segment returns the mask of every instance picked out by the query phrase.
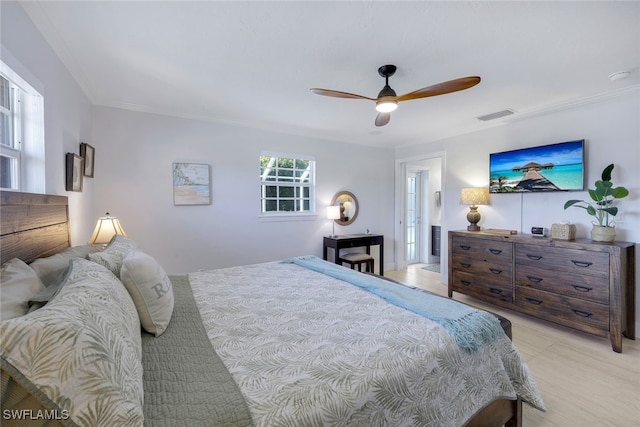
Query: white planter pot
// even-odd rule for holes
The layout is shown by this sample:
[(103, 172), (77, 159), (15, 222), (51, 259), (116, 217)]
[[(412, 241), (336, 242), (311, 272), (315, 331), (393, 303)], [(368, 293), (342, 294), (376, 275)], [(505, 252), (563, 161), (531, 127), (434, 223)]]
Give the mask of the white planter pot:
[(591, 240), (598, 242), (613, 242), (615, 238), (615, 227), (609, 227), (594, 225), (591, 232)]

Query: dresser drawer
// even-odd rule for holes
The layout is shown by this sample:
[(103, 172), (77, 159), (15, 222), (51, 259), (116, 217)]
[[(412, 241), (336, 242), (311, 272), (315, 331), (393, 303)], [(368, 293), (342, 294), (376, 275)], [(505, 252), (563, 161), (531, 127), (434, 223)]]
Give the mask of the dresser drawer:
[(451, 261), (453, 269), (459, 271), (478, 275), (483, 278), (486, 277), (510, 283), (512, 279), (512, 264), (503, 264), (494, 262), (490, 262), (483, 260), (469, 257), (464, 255), (454, 254)]
[(515, 297), (516, 305), (524, 312), (543, 319), (548, 320), (578, 329), (586, 329), (581, 326), (585, 326), (607, 331), (609, 330), (609, 306), (606, 304), (601, 304), (564, 296), (526, 287), (516, 286), (516, 295)]
[(609, 254), (604, 252), (600, 252), (543, 246), (523, 244), (516, 244), (516, 265), (530, 265), (545, 269), (553, 269), (568, 272), (607, 278), (609, 275)]
[(513, 299), (512, 285), (510, 280), (505, 281), (501, 278), (487, 277), (460, 271), (453, 271), (452, 283), (453, 290), (485, 300), (497, 299), (511, 303)]
[(609, 283), (607, 279), (602, 277), (576, 274), (557, 270), (543, 269), (535, 266), (525, 265), (517, 265), (515, 275), (516, 285), (538, 289), (562, 295), (605, 304), (609, 304)]
[(452, 240), (452, 251), (454, 255), (458, 254), (477, 259), (488, 261), (494, 261), (508, 263), (512, 263), (513, 247), (512, 243), (482, 239), (470, 238), (459, 236), (454, 236)]

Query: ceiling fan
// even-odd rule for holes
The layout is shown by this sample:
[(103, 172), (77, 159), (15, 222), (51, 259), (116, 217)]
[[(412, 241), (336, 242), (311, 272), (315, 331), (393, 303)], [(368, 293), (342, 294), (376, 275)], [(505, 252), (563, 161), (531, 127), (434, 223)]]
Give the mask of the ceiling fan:
[(364, 99), (374, 101), (378, 112), (375, 122), (375, 126), (383, 126), (389, 123), (390, 119), (390, 113), (396, 109), (399, 102), (440, 95), (458, 91), (470, 88), (478, 84), (482, 80), (477, 76), (472, 76), (460, 78), (440, 83), (430, 86), (399, 96), (397, 96), (395, 91), (389, 86), (389, 79), (396, 71), (397, 67), (394, 65), (384, 65), (378, 69), (379, 75), (385, 78), (385, 86), (379, 93), (377, 98), (372, 98), (360, 95), (339, 91), (317, 88), (309, 89), (314, 93), (320, 95), (342, 98), (355, 99)]

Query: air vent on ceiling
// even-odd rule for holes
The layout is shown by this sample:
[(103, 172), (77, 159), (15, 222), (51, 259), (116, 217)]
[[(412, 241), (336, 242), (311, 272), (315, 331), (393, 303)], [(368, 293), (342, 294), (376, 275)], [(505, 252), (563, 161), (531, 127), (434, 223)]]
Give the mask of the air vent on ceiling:
[(500, 118), (511, 115), (515, 113), (515, 110), (510, 109), (506, 109), (504, 110), (476, 117), (479, 120), (484, 121), (488, 121)]

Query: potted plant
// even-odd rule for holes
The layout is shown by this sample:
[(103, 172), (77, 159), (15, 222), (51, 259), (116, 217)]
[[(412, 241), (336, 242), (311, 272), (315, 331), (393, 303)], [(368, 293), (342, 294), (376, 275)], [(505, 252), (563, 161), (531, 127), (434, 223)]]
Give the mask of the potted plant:
[(630, 192), (624, 186), (614, 187), (611, 181), (611, 173), (614, 168), (614, 164), (610, 164), (602, 172), (601, 180), (596, 180), (594, 189), (589, 189), (588, 192), (593, 202), (589, 202), (582, 200), (570, 200), (565, 203), (564, 209), (573, 206), (585, 209), (588, 214), (594, 216), (598, 222), (593, 222), (593, 228), (591, 232), (591, 237), (593, 241), (612, 242), (615, 237), (615, 230), (613, 222), (610, 217), (615, 217), (618, 212), (618, 208), (612, 205), (614, 201), (628, 196)]

